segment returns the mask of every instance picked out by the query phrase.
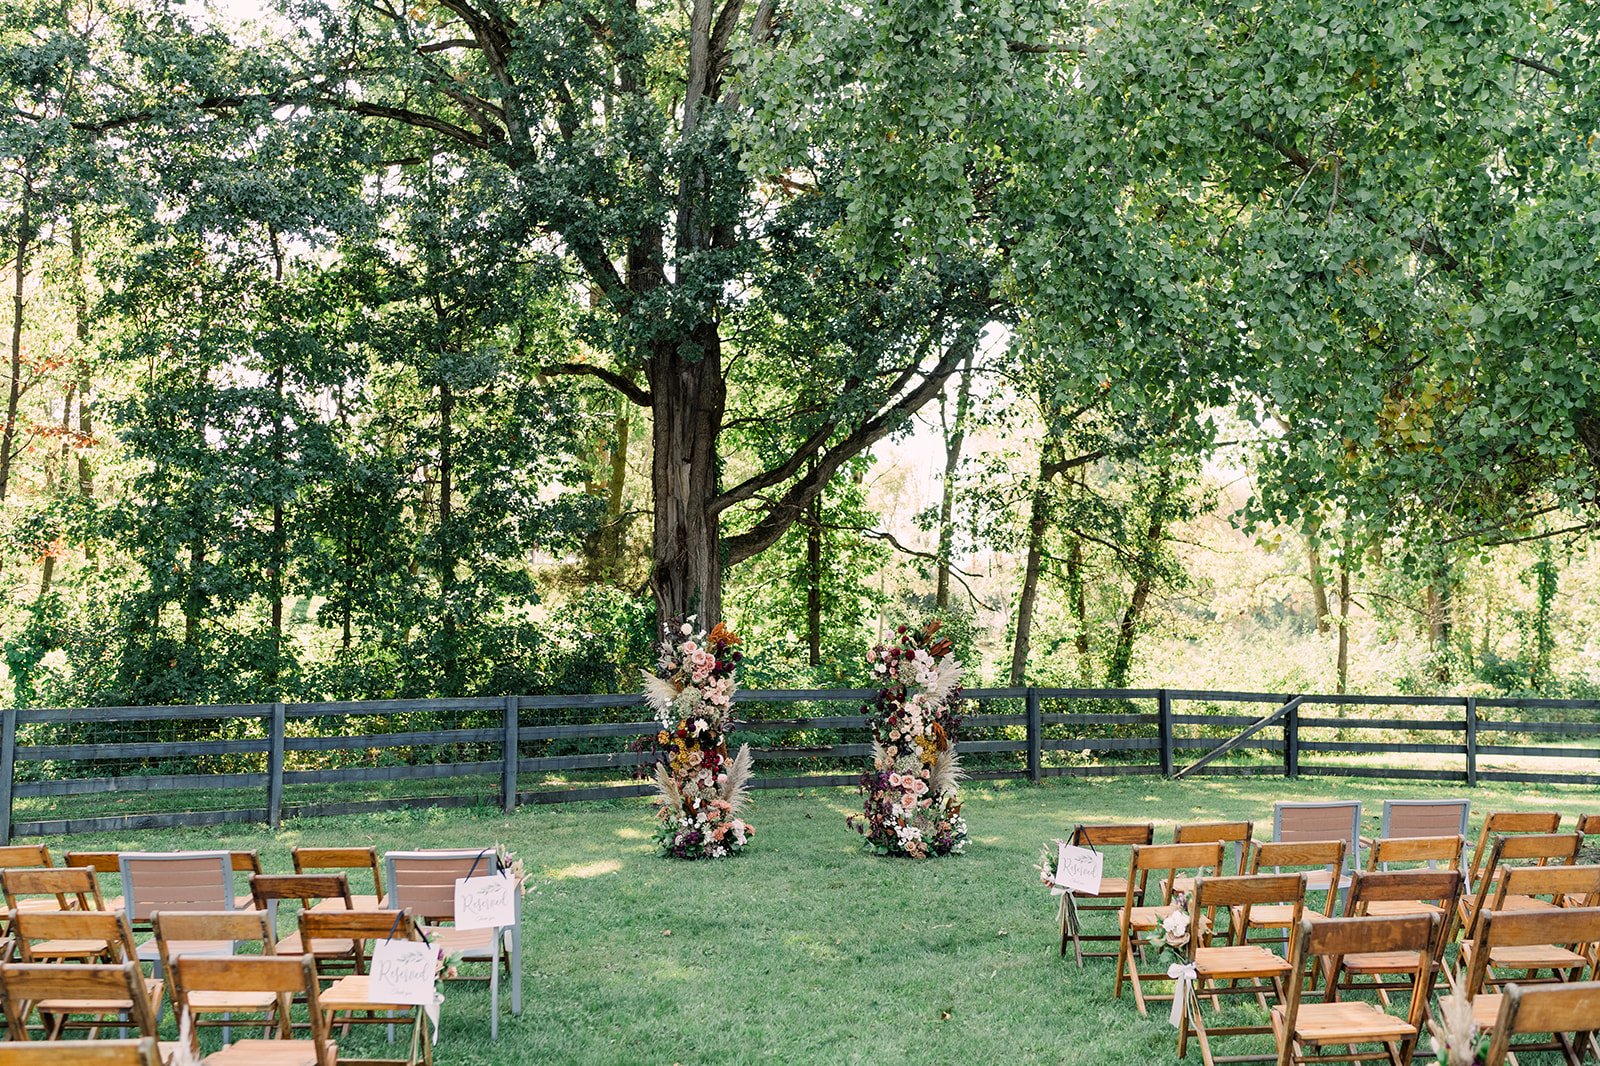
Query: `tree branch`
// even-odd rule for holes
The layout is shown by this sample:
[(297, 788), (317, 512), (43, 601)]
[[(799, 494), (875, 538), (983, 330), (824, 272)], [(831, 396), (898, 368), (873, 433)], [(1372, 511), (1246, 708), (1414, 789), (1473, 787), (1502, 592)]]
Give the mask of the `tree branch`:
[(1014, 41), (1007, 43), (1007, 50), (1013, 53), (1028, 54), (1072, 53), (1086, 55), (1088, 50), (1086, 44), (1079, 42), (1045, 43), (1037, 43)]
[(625, 375), (607, 368), (587, 363), (565, 363), (539, 369), (540, 374), (550, 376), (587, 376), (599, 379), (618, 391), (635, 404), (649, 408), (653, 401), (652, 393), (641, 387)]
[[(887, 435), (899, 424), (936, 396), (979, 339), (981, 325), (969, 324), (963, 327), (935, 365), (912, 390), (877, 415), (861, 423), (843, 439), (824, 452), (804, 475), (792, 483), (750, 530), (725, 539), (724, 546), (730, 566), (770, 548), (800, 516), (804, 509), (823, 489), (844, 463)], [(738, 501), (725, 492), (712, 502), (713, 512), (719, 513)]]

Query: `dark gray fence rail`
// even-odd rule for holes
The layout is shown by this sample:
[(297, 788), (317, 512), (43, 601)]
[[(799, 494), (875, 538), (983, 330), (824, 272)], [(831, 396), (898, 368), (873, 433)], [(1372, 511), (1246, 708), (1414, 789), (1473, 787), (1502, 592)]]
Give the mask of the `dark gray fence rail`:
[[(0, 838), (251, 822), (429, 806), (542, 804), (646, 795), (654, 789), (636, 776), (657, 758), (646, 743), (659, 729), (637, 696), (562, 695), (331, 703), (3, 710), (0, 714)], [(1498, 781), (1600, 785), (1600, 701), (1408, 696), (1349, 696), (1167, 689), (1028, 688), (969, 689), (960, 747), (972, 778), (1040, 780), (1057, 776), (1304, 774), (1461, 782)], [(746, 690), (739, 695), (739, 741), (751, 743), (759, 771), (753, 786), (761, 789), (853, 785), (871, 748), (862, 709), (876, 690)], [(72, 817), (54, 809), (71, 797), (204, 790), (207, 808)], [(464, 792), (360, 799), (286, 799), (286, 788), (450, 781), (463, 778)], [(1246, 763), (1220, 764), (1221, 756), (1244, 756)], [(177, 729), (191, 736), (150, 738)]]

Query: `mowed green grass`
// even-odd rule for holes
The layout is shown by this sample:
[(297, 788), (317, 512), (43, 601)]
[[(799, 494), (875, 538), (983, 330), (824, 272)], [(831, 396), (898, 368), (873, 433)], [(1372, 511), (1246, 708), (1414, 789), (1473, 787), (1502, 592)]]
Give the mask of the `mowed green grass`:
[[(1175, 1031), (1166, 1025), (1164, 1004), (1141, 1018), (1128, 995), (1112, 999), (1110, 962), (1092, 961), (1081, 970), (1057, 954), (1053, 903), (1033, 869), (1043, 843), (1087, 821), (1154, 821), (1163, 841), (1180, 821), (1251, 818), (1269, 835), (1274, 800), (1363, 799), (1374, 832), (1384, 799), (1464, 795), (1466, 790), (1366, 780), (1237, 778), (1180, 782), (1133, 778), (970, 786), (965, 807), (973, 838), (963, 856), (920, 863), (871, 856), (843, 823), (858, 801), (851, 788), (758, 794), (750, 817), (759, 834), (744, 855), (719, 862), (679, 863), (659, 858), (651, 847), (652, 810), (645, 800), (522, 809), (512, 817), (488, 810), (417, 811), (359, 818), (295, 821), (279, 832), (235, 828), (114, 834), (50, 842), (58, 849), (259, 848), (268, 870), (287, 870), (293, 845), (374, 845), (381, 849), (508, 845), (534, 873), (524, 926), (525, 1012), (519, 1020), (504, 1014), (499, 1044), (489, 1042), (487, 989), (449, 985), (436, 1059), (442, 1066), (485, 1063), (959, 1063), (988, 1061), (1102, 1064), (1176, 1061)], [(1471, 791), (1475, 826), (1492, 809), (1558, 809), (1569, 817), (1600, 809), (1595, 790), (1486, 787)], [(385, 1051), (373, 1034), (342, 1042), (347, 1051)]]

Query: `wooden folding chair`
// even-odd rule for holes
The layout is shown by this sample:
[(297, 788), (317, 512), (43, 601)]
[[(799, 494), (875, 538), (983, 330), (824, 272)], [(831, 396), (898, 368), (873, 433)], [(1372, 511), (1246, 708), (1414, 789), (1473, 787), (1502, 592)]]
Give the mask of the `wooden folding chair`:
[(38, 1013), (44, 1040), (57, 1041), (67, 1029), (85, 1029), (95, 1032), (110, 1025), (136, 1029), (141, 1037), (157, 1038), (157, 1019), (148, 984), (134, 961), (115, 964), (72, 965), (20, 963), (0, 965), (0, 987), (11, 1041), (31, 1041), (30, 1019)]
[(13, 1043), (0, 1047), (0, 1066), (113, 1066), (166, 1066), (158, 1043), (153, 1037), (134, 1040), (98, 1040)]
[[(1175, 827), (1173, 844), (1221, 842), (1227, 845), (1233, 860), (1230, 864), (1234, 876), (1243, 876), (1246, 872), (1254, 823), (1249, 821), (1235, 822), (1221, 822), (1191, 823)], [(1181, 876), (1174, 885), (1174, 891), (1187, 893), (1193, 889), (1193, 879)]]
[(1485, 862), (1478, 868), (1478, 875), (1469, 892), (1465, 891), (1453, 917), (1452, 940), (1458, 931), (1462, 940), (1474, 937), (1477, 917), (1493, 900), (1499, 904), (1498, 909), (1542, 909), (1542, 904), (1528, 898), (1509, 895), (1501, 891), (1499, 882), (1506, 870), (1518, 863), (1540, 866), (1573, 864), (1581, 844), (1581, 835), (1575, 833), (1521, 834), (1494, 838)]
[[(1178, 1044), (1179, 1058), (1186, 1057), (1189, 1029), (1193, 1028), (1206, 1066), (1214, 1066), (1215, 1062), (1268, 1061), (1274, 1056), (1254, 1055), (1214, 1056), (1211, 1044), (1212, 1037), (1271, 1033), (1270, 1024), (1207, 1027), (1202, 1002), (1207, 997), (1220, 1010), (1222, 995), (1253, 995), (1264, 1013), (1270, 1011), (1269, 993), (1275, 1003), (1283, 1001), (1284, 983), (1292, 974), (1289, 961), (1261, 946), (1234, 943), (1230, 934), (1229, 943), (1221, 946), (1201, 944), (1201, 936), (1191, 936), (1187, 959), (1196, 969), (1196, 982), (1181, 1017)], [(1203, 930), (1211, 915), (1237, 908), (1247, 915), (1255, 905), (1290, 906), (1297, 925), (1305, 897), (1305, 874), (1266, 875), (1199, 878), (1191, 898), (1191, 930)]]
[(1463, 799), (1448, 800), (1385, 800), (1380, 826), (1380, 839), (1467, 836), (1471, 800)]
[[(506, 928), (464, 930), (440, 924), (455, 921), (455, 882), (462, 878), (492, 876), (499, 872), (494, 848), (482, 849), (388, 852), (384, 858), (392, 906), (407, 909), (417, 916), (426, 937), (447, 955), (458, 955), (463, 963), (488, 963), (491, 1004), (491, 1039), (498, 1039), (501, 967), (503, 961), (511, 979), (511, 1014), (520, 1016), (522, 1005), (521, 921)], [(462, 975), (455, 980), (485, 980), (476, 976)]]
[[(1306, 875), (1309, 893), (1312, 884), (1331, 882), (1331, 871), (1342, 869), (1346, 847), (1342, 839), (1319, 841), (1283, 842), (1256, 842), (1252, 845), (1249, 873), (1253, 874), (1304, 871)], [(1288, 943), (1296, 926), (1292, 908), (1281, 905), (1263, 905), (1252, 908), (1247, 915), (1236, 907), (1230, 915), (1230, 930), (1234, 932), (1237, 943)], [(1338, 896), (1332, 889), (1326, 888), (1320, 913), (1326, 917), (1332, 916)], [(1275, 934), (1252, 941), (1249, 934), (1254, 929)]]
[[(118, 912), (76, 911), (11, 912), (11, 931), (17, 959), (30, 963), (73, 962), (93, 962), (113, 964), (137, 960), (137, 949), (123, 916)], [(159, 1003), (160, 980), (153, 983), (154, 1002)]]
[(345, 873), (255, 875), (251, 880), (254, 905), (269, 915), (276, 942), (276, 953), (284, 955), (310, 953), (316, 956), (320, 974), (329, 968), (353, 962), (356, 945), (350, 941), (313, 941), (308, 948), (299, 931), (281, 937), (278, 931), (278, 904), (285, 900), (299, 902), (302, 914), (324, 905), (333, 912), (355, 910)]
[[(1593, 965), (1585, 951), (1600, 941), (1600, 908), (1569, 908), (1560, 910), (1508, 912), (1486, 911), (1479, 922), (1477, 936), (1470, 942), (1463, 942), (1461, 955), (1463, 991), (1472, 1003), (1474, 1021), (1484, 1033), (1497, 1026), (1504, 994), (1490, 991), (1498, 982), (1493, 970), (1520, 970), (1525, 975), (1517, 982), (1526, 988), (1533, 982), (1570, 984), (1585, 976), (1594, 977)], [(1541, 980), (1535, 975), (1546, 970), (1551, 975)], [(1544, 1049), (1555, 1049), (1558, 1045), (1549, 1043)]]
[[(1450, 927), (1447, 920), (1461, 894), (1465, 878), (1460, 870), (1421, 870), (1363, 871), (1356, 874), (1346, 901), (1345, 917), (1395, 917), (1437, 915), (1437, 939), (1429, 948), (1434, 967), (1424, 987), (1424, 995), (1431, 997), (1447, 943), (1444, 938)], [(1343, 991), (1376, 992), (1385, 1007), (1390, 1006), (1390, 992), (1410, 988), (1413, 983), (1384, 979), (1414, 973), (1418, 961), (1413, 951), (1393, 952), (1359, 952), (1342, 956), (1336, 962), (1330, 956), (1324, 959), (1323, 979), (1331, 983), (1328, 999), (1335, 1002)], [(1373, 914), (1373, 907), (1382, 907), (1381, 914)]]
[(0, 870), (0, 887), (8, 910), (30, 911), (106, 910), (94, 872), (86, 868), (20, 868)]
[(1511, 812), (1502, 811), (1489, 813), (1482, 826), (1473, 853), (1468, 882), (1470, 890), (1474, 889), (1483, 870), (1485, 860), (1491, 852), (1491, 842), (1493, 837), (1532, 834), (1553, 834), (1558, 831), (1561, 815), (1555, 811), (1532, 812)]
[(250, 879), (255, 875), (261, 874), (263, 870), (258, 851), (254, 850), (229, 852), (230, 868), (235, 875), (243, 875), (244, 892), (237, 892), (238, 884), (234, 883), (235, 893), (233, 903), (234, 909), (244, 909), (252, 906), (252, 895), (249, 885)]
[(422, 1007), (373, 1001), (367, 967), (366, 943), (391, 939), (420, 942), (424, 938), (410, 911), (402, 910), (311, 911), (300, 914), (300, 934), (309, 943), (332, 941), (354, 943), (353, 974), (318, 974), (319, 981), (331, 981), (320, 993), (320, 1009), (324, 1013), (328, 1027), (373, 1024), (394, 1025), (394, 1013), (411, 1014), (411, 1041), (409, 1055), (406, 1059), (360, 1060), (368, 1066), (413, 1066), (417, 1063), (432, 1064), (431, 1046)]
[[(1503, 929), (1520, 930), (1526, 926), (1509, 922), (1508, 915), (1548, 913), (1559, 910), (1574, 911), (1600, 907), (1600, 866), (1514, 868), (1507, 871), (1485, 913), (1501, 913)], [(1484, 965), (1528, 970), (1525, 982), (1531, 981), (1534, 969), (1564, 970), (1583, 963), (1573, 961), (1574, 952), (1591, 964), (1595, 963), (1597, 937), (1585, 940), (1536, 942), (1528, 945), (1506, 946)], [(1460, 965), (1468, 968), (1479, 951), (1473, 939), (1461, 942)], [(1544, 944), (1567, 944), (1570, 950), (1546, 951)], [(1557, 902), (1570, 898), (1580, 900), (1580, 906), (1558, 906)], [(1577, 980), (1576, 971), (1563, 977), (1558, 971), (1556, 979)], [(1519, 960), (1529, 963), (1526, 967), (1517, 965)], [(1507, 901), (1514, 901), (1516, 906), (1506, 906)], [(1482, 986), (1472, 985), (1474, 993)]]
[[(1158, 972), (1141, 972), (1139, 962), (1149, 947), (1159, 947), (1163, 937), (1162, 923), (1176, 908), (1172, 902), (1156, 906), (1141, 906), (1138, 901), (1142, 893), (1140, 889), (1154, 875), (1158, 875), (1162, 888), (1162, 900), (1171, 900), (1176, 879), (1185, 872), (1195, 879), (1219, 876), (1224, 862), (1225, 848), (1221, 842), (1137, 846), (1132, 847), (1124, 904), (1119, 915), (1120, 936), (1114, 978), (1114, 998), (1120, 998), (1124, 982), (1131, 984), (1138, 1013), (1147, 1014), (1146, 1000), (1171, 1000), (1169, 995), (1145, 996), (1143, 980), (1171, 981), (1164, 967)], [(1207, 930), (1197, 927), (1190, 929), (1190, 937), (1204, 937)]]
[(1431, 869), (1441, 868), (1455, 870), (1461, 869), (1466, 841), (1464, 836), (1418, 837), (1381, 838), (1364, 842), (1368, 852), (1367, 871), (1385, 871), (1393, 869), (1410, 869), (1422, 864)]
[[(38, 868), (48, 868), (52, 866), (51, 856), (48, 847), (40, 845), (12, 845), (0, 847), (0, 877), (5, 872), (17, 869)], [(23, 902), (20, 907), (8, 904), (9, 909), (38, 910), (46, 910), (57, 909), (53, 901), (41, 899), (30, 899)]]
[[(1060, 954), (1065, 957), (1069, 941), (1074, 949), (1077, 963), (1081, 969), (1084, 958), (1116, 958), (1116, 952), (1083, 951), (1083, 942), (1115, 942), (1121, 937), (1087, 933), (1082, 930), (1081, 917), (1086, 912), (1120, 912), (1129, 886), (1128, 879), (1105, 875), (1102, 880), (1099, 892), (1093, 895), (1073, 892), (1065, 893), (1060, 897), (1058, 919), (1061, 933)], [(1154, 824), (1138, 825), (1082, 825), (1075, 827), (1068, 841), (1073, 846), (1091, 848), (1098, 851), (1154, 844)], [(1144, 898), (1144, 885), (1139, 885), (1137, 893), (1138, 900), (1142, 905)]]
[[(336, 1066), (338, 1050), (331, 1040), (312, 960), (307, 956), (215, 958), (182, 954), (175, 959), (179, 1009), (191, 1009), (196, 996), (232, 998), (244, 1001), (267, 997), (275, 1001), (278, 1039), (240, 1040), (204, 1058), (204, 1066)], [(303, 995), (308, 1006), (309, 1039), (294, 1039), (290, 1021), (291, 999)], [(193, 1034), (195, 1051), (199, 1049), (198, 1034)]]
[[(349, 878), (358, 872), (371, 875), (373, 893), (352, 892), (350, 898), (353, 909), (382, 909), (388, 907), (378, 853), (374, 847), (296, 847), (291, 850), (294, 870), (298, 874), (312, 873), (345, 872)], [(342, 909), (337, 900), (327, 899), (316, 905), (328, 909)]]
[(1343, 864), (1322, 877), (1314, 873), (1308, 874), (1308, 891), (1328, 891), (1336, 894), (1348, 886), (1351, 876), (1361, 865), (1360, 801), (1336, 801), (1332, 802), (1278, 802), (1274, 804), (1274, 842), (1293, 843), (1339, 840), (1344, 844)]
[[(1303, 919), (1294, 939), (1290, 961), (1294, 977), (1288, 983), (1285, 1004), (1270, 1011), (1280, 1066), (1302, 1063), (1385, 1060), (1395, 1066), (1408, 1063), (1428, 1010), (1426, 987), (1433, 969), (1432, 947), (1438, 940), (1439, 915), (1379, 918)], [(1415, 952), (1416, 962), (1406, 1017), (1392, 1016), (1371, 1001), (1337, 1001), (1335, 986), (1326, 985), (1323, 1002), (1307, 1002), (1300, 975), (1323, 966), (1337, 972), (1341, 958), (1352, 953)], [(1320, 1050), (1331, 1045), (1349, 1045), (1345, 1054), (1329, 1054)], [(1381, 1050), (1360, 1053), (1356, 1046), (1376, 1044)], [(1332, 957), (1331, 968), (1321, 961)]]
[(1517, 1034), (1548, 1033), (1555, 1037), (1569, 1066), (1579, 1066), (1584, 1060), (1585, 1048), (1595, 1061), (1600, 1061), (1600, 1043), (1595, 1036), (1600, 1027), (1600, 982), (1592, 981), (1562, 986), (1543, 986), (1528, 988), (1513, 984), (1506, 988), (1493, 1029), (1493, 1034), (1485, 1059), (1486, 1066), (1503, 1066), (1513, 1049), (1512, 1040)]
[(261, 955), (270, 956), (274, 951), (267, 914), (254, 910), (224, 911), (209, 912), (155, 912), (151, 917), (162, 971), (174, 985), (171, 994), (175, 1005), (182, 997), (196, 1034), (204, 1027), (222, 1028), (225, 1041), (233, 1024), (232, 1014), (263, 1014), (262, 1027), (271, 1029), (279, 1004), (278, 997), (268, 992), (231, 990), (191, 990), (184, 996), (173, 967), (176, 960), (194, 957), (237, 957), (239, 945), (248, 943), (256, 946)]

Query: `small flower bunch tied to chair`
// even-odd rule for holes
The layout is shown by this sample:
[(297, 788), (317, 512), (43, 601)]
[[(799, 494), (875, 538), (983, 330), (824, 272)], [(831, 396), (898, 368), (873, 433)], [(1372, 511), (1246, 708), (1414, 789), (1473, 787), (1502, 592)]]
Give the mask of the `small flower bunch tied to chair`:
[(960, 718), (961, 666), (954, 656), (951, 640), (938, 636), (942, 624), (936, 619), (919, 631), (903, 624), (867, 653), (867, 663), (880, 689), (876, 703), (863, 708), (873, 735), (873, 768), (862, 776), (861, 788), (865, 798), (863, 813), (849, 816), (848, 824), (866, 837), (866, 846), (879, 854), (925, 858), (962, 852), (967, 841), (967, 826), (961, 815), (960, 782), (964, 776), (955, 747)]
[(733, 726), (732, 709), (736, 685), (735, 674), (742, 659), (739, 637), (719, 622), (709, 633), (697, 630), (694, 617), (666, 625), (655, 672), (643, 672), (644, 695), (662, 726), (656, 738), (662, 756), (655, 773), (659, 807), (657, 840), (666, 855), (682, 859), (721, 858), (740, 852), (755, 832), (739, 815), (747, 800), (753, 761), (747, 744), (730, 760), (727, 738)]

